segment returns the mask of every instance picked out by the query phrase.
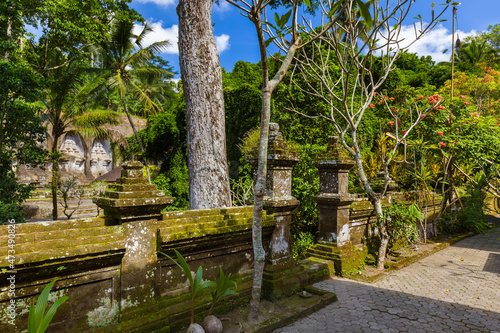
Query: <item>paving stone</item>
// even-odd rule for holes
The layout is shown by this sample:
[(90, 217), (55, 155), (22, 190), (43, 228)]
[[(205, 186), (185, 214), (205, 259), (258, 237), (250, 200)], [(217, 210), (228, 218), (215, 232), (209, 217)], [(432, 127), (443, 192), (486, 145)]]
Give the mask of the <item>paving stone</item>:
[(338, 297), (338, 301), (315, 313), (275, 332), (289, 333), (304, 332), (432, 332), (483, 332), (500, 333), (500, 261), (500, 228), (495, 228), (486, 233), (465, 239), (418, 262), (400, 270), (392, 272), (376, 282), (370, 284), (341, 278), (335, 278), (315, 284), (316, 287), (336, 293)]

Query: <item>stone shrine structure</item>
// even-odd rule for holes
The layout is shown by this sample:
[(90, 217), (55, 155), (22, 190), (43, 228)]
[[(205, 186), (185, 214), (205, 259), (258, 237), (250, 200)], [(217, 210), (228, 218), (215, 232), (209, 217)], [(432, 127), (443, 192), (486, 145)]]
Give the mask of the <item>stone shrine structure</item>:
[[(59, 150), (62, 155), (59, 163), (61, 179), (68, 179), (76, 175), (81, 185), (88, 185), (96, 178), (109, 172), (116, 166), (117, 162), (113, 152), (111, 139), (85, 139), (75, 134), (68, 133), (59, 139)], [(50, 182), (51, 172), (51, 163), (47, 163), (44, 170), (40, 168), (31, 168), (25, 165), (19, 165), (14, 161), (14, 169), (19, 182), (24, 183), (33, 183), (38, 187), (42, 187)], [(116, 139), (123, 144), (127, 144), (125, 138), (133, 134), (128, 123), (123, 116), (120, 125), (108, 125), (108, 129), (114, 133)], [(134, 121), (138, 130), (143, 129), (146, 125), (146, 121), (140, 118), (134, 117)], [(47, 139), (43, 147), (47, 149), (52, 145), (52, 139), (47, 133)]]

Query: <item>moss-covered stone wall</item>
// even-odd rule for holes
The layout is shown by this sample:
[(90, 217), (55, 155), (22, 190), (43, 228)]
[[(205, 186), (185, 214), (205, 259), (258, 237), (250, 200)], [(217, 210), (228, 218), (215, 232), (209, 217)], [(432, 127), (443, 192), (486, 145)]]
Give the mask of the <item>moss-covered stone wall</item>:
[[(220, 266), (226, 272), (232, 273), (238, 282), (238, 296), (221, 304), (219, 310), (229, 309), (233, 302), (247, 302), (250, 293), (253, 256), (251, 232), (252, 218), (252, 207), (227, 208), (164, 213), (162, 220), (152, 220), (128, 222), (118, 225), (108, 225), (104, 219), (98, 218), (18, 224), (15, 231), (14, 261), (16, 273), (11, 273), (8, 258), (8, 226), (0, 225), (0, 332), (22, 332), (26, 330), (30, 301), (36, 297), (47, 283), (58, 277), (51, 296), (52, 300), (67, 294), (70, 299), (59, 308), (50, 329), (55, 332), (165, 332), (172, 331), (189, 321), (188, 280), (170, 260), (161, 256), (156, 258), (157, 248), (172, 256), (175, 248), (185, 257), (193, 272), (201, 265), (204, 270), (204, 280), (218, 278)], [(264, 243), (268, 245), (275, 222), (273, 216), (263, 215)], [(11, 299), (15, 300), (15, 326), (9, 325), (7, 313)], [(7, 279), (12, 274), (16, 276), (14, 296), (10, 297)], [(201, 295), (198, 312), (205, 310), (210, 300), (209, 294)]]

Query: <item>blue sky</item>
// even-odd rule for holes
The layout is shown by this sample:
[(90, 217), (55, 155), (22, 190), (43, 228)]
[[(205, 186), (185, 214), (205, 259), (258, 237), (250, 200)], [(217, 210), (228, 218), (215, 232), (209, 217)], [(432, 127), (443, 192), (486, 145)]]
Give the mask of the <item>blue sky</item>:
[[(227, 71), (231, 71), (237, 61), (242, 60), (257, 63), (260, 59), (257, 40), (253, 24), (246, 18), (241, 15), (237, 9), (221, 0), (219, 6), (213, 5), (212, 18), (214, 25), (214, 34), (219, 52), (221, 64)], [(172, 43), (172, 47), (161, 55), (173, 65), (176, 71), (181, 72), (178, 65), (177, 32), (178, 18), (175, 10), (179, 0), (133, 0), (131, 6), (143, 16), (152, 26), (154, 31), (150, 35), (150, 42), (168, 39)], [(500, 23), (500, 0), (462, 0), (460, 6), (458, 6), (456, 28), (461, 39), (487, 29), (489, 25)], [(451, 37), (452, 13), (451, 8), (443, 15), (447, 22), (442, 22), (422, 40), (411, 47), (410, 51), (422, 55), (431, 55), (435, 61), (449, 60), (450, 54), (442, 54), (443, 50), (451, 48)], [(432, 0), (416, 0), (413, 6), (408, 25), (403, 27), (403, 33), (411, 37), (413, 17), (418, 14), (422, 15), (423, 19), (428, 21), (430, 17)], [(439, 4), (445, 0), (437, 0), (435, 7), (436, 12), (442, 8)]]

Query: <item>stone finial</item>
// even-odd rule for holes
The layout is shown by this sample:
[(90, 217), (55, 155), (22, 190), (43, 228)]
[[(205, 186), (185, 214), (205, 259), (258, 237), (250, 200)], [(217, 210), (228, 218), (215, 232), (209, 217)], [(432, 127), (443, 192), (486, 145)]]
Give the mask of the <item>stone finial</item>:
[(281, 133), (279, 131), (279, 125), (280, 124), (271, 122), (269, 125), (269, 136), (272, 137), (279, 135), (281, 135)]
[(160, 211), (173, 201), (172, 197), (166, 197), (163, 191), (157, 190), (157, 186), (153, 184), (148, 184), (147, 180), (143, 175), (143, 164), (137, 161), (129, 161), (122, 164), (123, 169), (121, 175), (113, 189), (106, 191), (103, 196), (94, 199), (94, 203), (98, 206), (103, 209), (105, 218), (113, 224), (119, 224), (125, 222), (154, 219), (160, 220), (162, 216)]
[(319, 157), (315, 163), (318, 168), (322, 166), (327, 167), (338, 169), (343, 169), (350, 170), (355, 163), (352, 159), (350, 155), (341, 144), (338, 136), (331, 136), (329, 142), (327, 149), (325, 153), (319, 156)]

